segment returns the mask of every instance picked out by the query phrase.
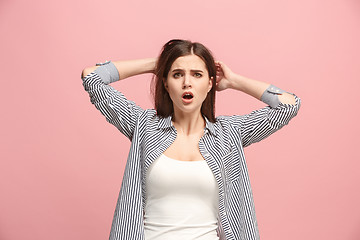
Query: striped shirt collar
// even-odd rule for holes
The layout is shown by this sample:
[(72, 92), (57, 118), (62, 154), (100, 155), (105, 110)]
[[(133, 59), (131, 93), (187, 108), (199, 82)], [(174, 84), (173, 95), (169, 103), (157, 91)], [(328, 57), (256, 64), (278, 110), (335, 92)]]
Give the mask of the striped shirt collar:
[[(172, 116), (171, 114), (170, 116), (163, 118), (165, 117), (160, 117), (158, 125), (158, 129), (159, 128), (163, 129), (173, 127), (172, 120), (171, 122)], [(205, 129), (209, 131), (209, 132), (215, 136), (216, 136), (216, 133), (214, 123), (210, 122), (207, 117), (203, 115), (204, 118), (206, 123)]]

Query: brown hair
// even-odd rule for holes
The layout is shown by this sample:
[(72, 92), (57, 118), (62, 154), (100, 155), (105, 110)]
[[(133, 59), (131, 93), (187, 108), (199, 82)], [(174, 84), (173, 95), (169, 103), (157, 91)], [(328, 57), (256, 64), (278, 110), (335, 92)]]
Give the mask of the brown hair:
[(212, 87), (204, 101), (201, 108), (201, 113), (208, 118), (210, 122), (215, 122), (215, 103), (216, 81), (216, 68), (214, 59), (210, 51), (205, 46), (200, 43), (186, 40), (173, 39), (165, 44), (162, 49), (155, 68), (155, 74), (152, 83), (152, 93), (154, 100), (155, 108), (158, 116), (167, 117), (172, 115), (174, 110), (172, 101), (168, 93), (165, 88), (164, 84), (167, 78), (168, 73), (174, 61), (180, 57), (195, 54), (203, 60), (207, 68), (210, 79), (212, 76)]

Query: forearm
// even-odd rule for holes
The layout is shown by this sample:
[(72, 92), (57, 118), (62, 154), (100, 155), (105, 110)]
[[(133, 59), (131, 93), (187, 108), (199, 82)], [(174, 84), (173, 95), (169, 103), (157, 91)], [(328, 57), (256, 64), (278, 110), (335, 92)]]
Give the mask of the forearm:
[(269, 83), (259, 81), (248, 78), (245, 77), (237, 74), (235, 74), (231, 77), (230, 82), (230, 88), (241, 91), (260, 100), (261, 97), (263, 93), (270, 85)]
[[(270, 84), (268, 83), (244, 77), (237, 74), (234, 74), (230, 82), (230, 88), (238, 90), (256, 98), (256, 99), (261, 100), (261, 98), (265, 91), (269, 88)], [(285, 104), (290, 104), (294, 105), (295, 104), (295, 100), (294, 96), (288, 93), (284, 92), (278, 94), (279, 101)]]
[(136, 75), (147, 73), (153, 73), (155, 68), (156, 62), (156, 58), (147, 58), (145, 59), (130, 60), (124, 61), (117, 61), (113, 62), (116, 67), (118, 70), (120, 78), (120, 80)]
[[(157, 58), (147, 58), (145, 59), (128, 60), (120, 61), (112, 61), (113, 65), (114, 64), (118, 71), (120, 80), (136, 75), (142, 74), (145, 73), (153, 73), (155, 68)], [(84, 69), (82, 73), (82, 77), (84, 77), (90, 73), (96, 70), (99, 66), (92, 66)]]

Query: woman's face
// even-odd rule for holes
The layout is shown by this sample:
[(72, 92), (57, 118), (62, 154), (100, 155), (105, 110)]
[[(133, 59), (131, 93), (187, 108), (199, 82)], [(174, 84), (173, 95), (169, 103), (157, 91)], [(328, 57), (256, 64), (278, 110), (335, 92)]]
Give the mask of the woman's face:
[(187, 113), (200, 112), (202, 104), (212, 87), (212, 82), (210, 78), (204, 61), (196, 55), (192, 54), (191, 55), (183, 56), (176, 59), (172, 65), (168, 74), (165, 82), (165, 86), (172, 100), (174, 108), (174, 113), (180, 112)]

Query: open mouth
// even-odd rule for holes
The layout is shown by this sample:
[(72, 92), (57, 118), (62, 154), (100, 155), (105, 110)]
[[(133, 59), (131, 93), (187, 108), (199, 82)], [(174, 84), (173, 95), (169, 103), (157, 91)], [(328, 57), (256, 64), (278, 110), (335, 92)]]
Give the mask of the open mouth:
[(184, 93), (183, 93), (182, 97), (183, 99), (187, 99), (188, 100), (193, 98), (193, 94), (190, 92), (186, 92)]

